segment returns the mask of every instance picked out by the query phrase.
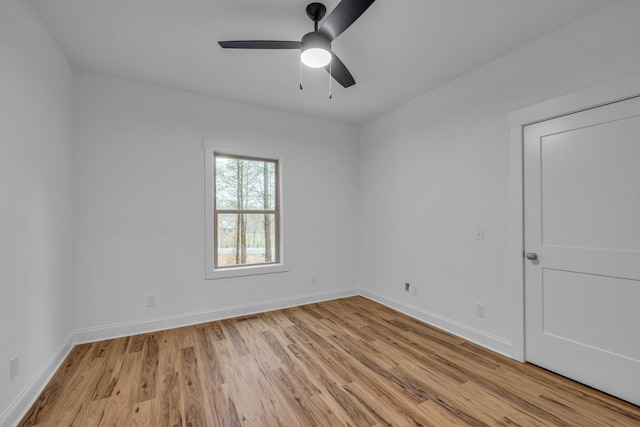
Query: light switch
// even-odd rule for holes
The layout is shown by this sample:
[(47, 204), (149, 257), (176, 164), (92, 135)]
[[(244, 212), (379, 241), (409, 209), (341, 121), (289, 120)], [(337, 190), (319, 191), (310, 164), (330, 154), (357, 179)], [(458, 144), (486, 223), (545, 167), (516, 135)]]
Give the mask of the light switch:
[(484, 228), (476, 228), (474, 231), (474, 236), (475, 240), (482, 241), (484, 240)]

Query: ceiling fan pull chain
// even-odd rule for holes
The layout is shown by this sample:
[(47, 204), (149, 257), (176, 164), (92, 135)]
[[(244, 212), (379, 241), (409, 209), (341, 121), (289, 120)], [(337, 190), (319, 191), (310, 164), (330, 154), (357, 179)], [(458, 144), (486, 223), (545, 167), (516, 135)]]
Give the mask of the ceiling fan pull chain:
[(332, 99), (332, 71), (331, 63), (329, 63), (329, 99)]
[(302, 61), (300, 61), (300, 90), (303, 90), (303, 78), (302, 76), (303, 72)]

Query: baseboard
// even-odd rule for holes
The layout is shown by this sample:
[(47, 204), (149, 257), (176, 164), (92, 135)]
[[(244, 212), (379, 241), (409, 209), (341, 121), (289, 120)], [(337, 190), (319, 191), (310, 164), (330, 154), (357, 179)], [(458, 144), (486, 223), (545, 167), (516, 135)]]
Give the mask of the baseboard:
[(73, 334), (70, 334), (38, 371), (16, 398), (0, 416), (0, 426), (7, 427), (17, 425), (27, 412), (44, 389), (72, 349), (74, 344)]
[(378, 293), (368, 290), (360, 289), (360, 295), (421, 321), (472, 342), (508, 357), (511, 357), (512, 349), (512, 342), (453, 320), (447, 318), (412, 305), (407, 304), (398, 300), (384, 296)]
[(274, 299), (257, 303), (227, 307), (220, 309), (208, 310), (177, 315), (108, 325), (100, 327), (75, 330), (74, 336), (76, 344), (92, 342), (152, 332), (224, 319), (270, 311), (341, 298), (360, 295), (359, 289), (353, 288), (328, 292), (303, 295), (291, 298)]

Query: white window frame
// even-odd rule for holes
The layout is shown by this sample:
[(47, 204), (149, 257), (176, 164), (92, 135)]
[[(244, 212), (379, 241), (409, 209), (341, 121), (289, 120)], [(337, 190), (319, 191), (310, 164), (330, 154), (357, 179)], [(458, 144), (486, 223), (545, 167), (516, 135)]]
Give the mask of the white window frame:
[[(204, 138), (203, 143), (203, 148), (205, 152), (205, 273), (205, 279), (210, 280), (258, 275), (288, 272), (285, 262), (287, 253), (284, 236), (284, 209), (283, 172), (284, 168), (282, 156), (264, 149), (253, 150), (249, 152), (240, 144), (225, 140)], [(248, 265), (218, 268), (214, 268), (214, 255), (215, 235), (214, 212), (215, 197), (214, 192), (215, 185), (214, 180), (214, 153), (236, 156), (266, 158), (278, 160), (279, 178), (278, 186), (279, 198), (279, 221), (277, 241), (279, 245), (279, 262), (275, 263)]]

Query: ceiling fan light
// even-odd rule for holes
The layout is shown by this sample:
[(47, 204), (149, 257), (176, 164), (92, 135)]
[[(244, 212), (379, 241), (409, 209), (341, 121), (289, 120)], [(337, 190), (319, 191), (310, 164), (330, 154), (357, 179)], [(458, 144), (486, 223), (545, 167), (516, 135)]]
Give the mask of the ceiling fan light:
[(331, 62), (331, 53), (326, 50), (322, 48), (311, 48), (302, 51), (301, 55), (301, 59), (304, 64), (309, 67), (314, 68), (319, 68), (324, 67)]
[(332, 58), (331, 49), (331, 41), (325, 36), (317, 32), (311, 32), (302, 37), (301, 43), (302, 47), (301, 58), (302, 63), (309, 67), (316, 68), (324, 67), (330, 63)]

